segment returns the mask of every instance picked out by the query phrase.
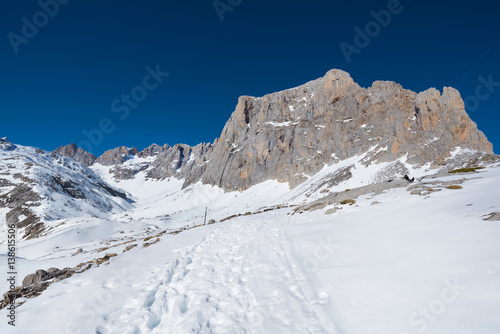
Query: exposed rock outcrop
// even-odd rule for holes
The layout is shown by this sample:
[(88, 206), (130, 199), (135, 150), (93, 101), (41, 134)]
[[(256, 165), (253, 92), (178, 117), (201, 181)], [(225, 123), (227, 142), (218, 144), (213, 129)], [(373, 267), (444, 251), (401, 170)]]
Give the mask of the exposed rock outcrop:
[(46, 271), (41, 269), (32, 274), (27, 275), (23, 280), (22, 284), (23, 288), (33, 284), (37, 284), (40, 282), (49, 280), (55, 278), (57, 278), (64, 275), (65, 278), (71, 276), (74, 271), (69, 268), (62, 269), (54, 268), (50, 268)]
[(54, 153), (60, 154), (71, 158), (84, 166), (88, 166), (92, 165), (97, 158), (96, 156), (78, 147), (76, 144), (73, 143), (68, 145), (57, 148)]
[(493, 212), (491, 213), (485, 218), (482, 220), (489, 221), (500, 221), (500, 212)]
[(177, 144), (157, 156), (156, 160), (152, 163), (151, 168), (147, 173), (147, 177), (157, 179), (161, 179), (172, 176), (179, 178), (185, 178), (188, 182), (200, 179), (205, 171), (208, 157), (212, 154), (212, 145), (207, 143), (201, 143), (194, 147), (183, 144)]
[(154, 157), (161, 153), (162, 152), (167, 150), (171, 147), (167, 144), (160, 146), (156, 144), (153, 144), (146, 148), (142, 151), (137, 153), (137, 156), (140, 158)]
[[(130, 179), (143, 170), (148, 178), (159, 179), (170, 177), (184, 178), (186, 187), (200, 180), (204, 183), (219, 186), (228, 191), (245, 189), (269, 179), (287, 182), (294, 187), (319, 171), (326, 164), (332, 164), (348, 158), (368, 152), (363, 163), (367, 165), (382, 162), (393, 162), (405, 156), (410, 164), (421, 165), (429, 163), (433, 169), (447, 164), (452, 152), (458, 147), (470, 150), (464, 155), (455, 156), (453, 162), (458, 166), (469, 160), (486, 157), (493, 154), (492, 146), (466, 113), (463, 102), (457, 90), (445, 86), (442, 92), (432, 88), (417, 94), (396, 83), (387, 81), (375, 81), (370, 88), (361, 88), (345, 71), (331, 70), (324, 77), (295, 88), (259, 97), (242, 96), (221, 134), (212, 144), (203, 143), (193, 147), (179, 143), (173, 147), (153, 145), (139, 153), (136, 148), (120, 147), (106, 152), (94, 162), (113, 167), (111, 171), (117, 179)], [(134, 155), (141, 158), (150, 157), (154, 159), (131, 166), (120, 166)], [(394, 164), (394, 173), (405, 173), (405, 166)], [(349, 177), (349, 170), (345, 169), (337, 178)]]
[(95, 163), (98, 163), (105, 166), (108, 166), (120, 164), (130, 159), (134, 155), (138, 153), (138, 149), (134, 147), (132, 148), (128, 148), (124, 146), (121, 146), (114, 149), (106, 151), (100, 157), (96, 159)]
[[(391, 182), (384, 182), (361, 187), (355, 188), (348, 191), (334, 192), (322, 198), (302, 206), (300, 206), (294, 209), (294, 213), (301, 213), (305, 211), (313, 211), (325, 208), (327, 206), (333, 204), (355, 204), (354, 200), (360, 196), (368, 194), (376, 195), (381, 193), (386, 190), (396, 188), (404, 187), (408, 185), (408, 182), (401, 180), (395, 180)], [(328, 214), (334, 213), (336, 211), (330, 211)]]
[(16, 307), (25, 302), (16, 303), (16, 300), (22, 298), (34, 298), (38, 296), (52, 284), (66, 279), (76, 274), (82, 273), (96, 266), (109, 262), (111, 258), (118, 255), (114, 253), (109, 253), (103, 257), (94, 259), (91, 261), (83, 262), (72, 268), (68, 267), (63, 269), (59, 269), (54, 267), (50, 268), (46, 271), (42, 269), (37, 270), (35, 273), (27, 275), (23, 280), (22, 286), (18, 286), (11, 290), (3, 294), (3, 298), (0, 302), (0, 310), (8, 306), (8, 305), (17, 303)]
[[(240, 98), (235, 111), (224, 128), (220, 138), (215, 141), (211, 156), (202, 177), (203, 182), (220, 186), (227, 190), (242, 190), (268, 179), (276, 179), (282, 182), (289, 182), (292, 187), (300, 183), (305, 179), (304, 175), (313, 175), (326, 165), (369, 151), (366, 163), (393, 161), (407, 155), (409, 163), (420, 165), (430, 162), (433, 167), (439, 167), (457, 146), (492, 154), (492, 146), (466, 113), (459, 93), (455, 89), (445, 87), (442, 94), (434, 88), (418, 94), (405, 89), (393, 82), (377, 81), (369, 88), (360, 88), (345, 71), (331, 70), (322, 78), (296, 88), (256, 98), (245, 96)], [(194, 176), (190, 182), (198, 180)]]

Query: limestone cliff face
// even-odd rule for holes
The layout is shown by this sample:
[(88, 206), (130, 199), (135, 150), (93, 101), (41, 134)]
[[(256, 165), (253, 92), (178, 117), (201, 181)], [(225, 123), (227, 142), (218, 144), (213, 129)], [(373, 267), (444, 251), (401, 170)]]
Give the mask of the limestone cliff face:
[(160, 179), (172, 176), (189, 180), (199, 180), (205, 170), (207, 158), (211, 155), (212, 144), (202, 143), (194, 147), (183, 144), (177, 144), (158, 155), (152, 164), (150, 169), (146, 173), (147, 177), (156, 179)]
[[(406, 156), (409, 163), (419, 165), (430, 163), (434, 169), (444, 164), (451, 151), (458, 147), (493, 154), (492, 146), (466, 113), (463, 102), (458, 91), (452, 88), (445, 87), (442, 92), (432, 88), (418, 94), (404, 89), (397, 83), (385, 81), (375, 81), (370, 88), (363, 88), (354, 82), (348, 73), (340, 70), (331, 70), (324, 77), (295, 88), (259, 97), (242, 96), (218, 139), (212, 144), (203, 143), (193, 147), (183, 144), (159, 146), (153, 146), (140, 153), (122, 147), (105, 153), (95, 163), (114, 166), (115, 178), (132, 178), (139, 171), (145, 171), (147, 177), (157, 179), (172, 177), (185, 179), (185, 187), (197, 181), (219, 186), (228, 191), (246, 189), (261, 182), (272, 179), (289, 183), (293, 187), (303, 182), (308, 175), (314, 175), (325, 165), (368, 152), (364, 163), (390, 162)], [(119, 166), (132, 155), (153, 159), (136, 164), (133, 171), (129, 165), (126, 170)]]
[(331, 70), (322, 78), (296, 88), (256, 98), (244, 96), (240, 98), (236, 109), (224, 128), (220, 138), (215, 141), (212, 155), (202, 177), (203, 182), (218, 185), (228, 190), (242, 190), (268, 179), (289, 182), (292, 187), (302, 182), (305, 175), (313, 175), (325, 165), (370, 151), (366, 163), (392, 161), (407, 155), (409, 162), (415, 164), (431, 163), (436, 167), (444, 162), (454, 148), (458, 146), (493, 154), (492, 146), (465, 111), (463, 102), (457, 90), (445, 87), (442, 94), (433, 88), (419, 94), (404, 89), (394, 82), (375, 81), (369, 89), (362, 88), (352, 80), (348, 73), (338, 70)]

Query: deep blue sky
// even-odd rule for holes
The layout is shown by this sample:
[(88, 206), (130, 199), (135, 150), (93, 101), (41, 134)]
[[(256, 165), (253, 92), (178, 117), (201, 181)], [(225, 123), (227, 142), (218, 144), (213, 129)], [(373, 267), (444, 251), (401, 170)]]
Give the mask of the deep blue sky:
[[(85, 140), (82, 131), (97, 128), (101, 119), (110, 118), (114, 132), (104, 134), (101, 144), (91, 146), (94, 154), (122, 145), (143, 148), (154, 142), (163, 144), (211, 142), (218, 136), (241, 95), (259, 96), (299, 85), (322, 76), (331, 68), (347, 70), (360, 86), (369, 87), (374, 80), (393, 80), (417, 92), (433, 87), (453, 86), (459, 89), (463, 97), (480, 103), (467, 111), (499, 152), (500, 87), (493, 87), (490, 96), (484, 97), (486, 90), (480, 90), (481, 100), (475, 98), (480, 76), (500, 82), (500, 35), (499, 4), (495, 1), (401, 0), (402, 12), (392, 15), (391, 22), (348, 62), (338, 46), (342, 42), (354, 45), (355, 26), (362, 28), (373, 19), (370, 12), (388, 9), (388, 1), (325, 0), (294, 1), (290, 0), (262, 1), (244, 0), (220, 19), (211, 0), (155, 1), (122, 1), (72, 0), (59, 8), (59, 12), (26, 44), (20, 44), (17, 55), (8, 38), (8, 33), (22, 34), (23, 16), (33, 23), (33, 16), (42, 9), (36, 0), (3, 1), (0, 13), (0, 111), (0, 136), (8, 136), (13, 142), (52, 150), (61, 145)], [(147, 67), (157, 65), (171, 74), (122, 120), (110, 107), (112, 102), (142, 83)]]

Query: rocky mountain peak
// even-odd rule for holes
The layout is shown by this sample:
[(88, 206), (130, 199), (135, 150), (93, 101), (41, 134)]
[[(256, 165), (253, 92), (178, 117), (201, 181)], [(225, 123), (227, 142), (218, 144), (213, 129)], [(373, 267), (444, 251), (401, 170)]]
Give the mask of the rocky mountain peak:
[(333, 97), (335, 98), (347, 95), (353, 90), (360, 88), (359, 87), (347, 72), (338, 69), (334, 69), (327, 72), (324, 77), (317, 80), (322, 83), (322, 92), (332, 92)]
[(325, 165), (370, 151), (367, 163), (388, 162), (407, 156), (410, 163), (422, 165), (429, 162), (437, 168), (457, 146), (492, 154), (492, 146), (466, 113), (459, 92), (452, 88), (444, 88), (443, 94), (433, 88), (419, 94), (405, 89), (397, 83), (388, 81), (375, 81), (372, 86), (366, 89), (355, 83), (348, 73), (340, 70), (330, 70), (324, 77), (295, 88), (267, 95), (260, 98), (240, 97), (235, 111), (223, 129), (220, 139), (214, 143), (213, 155), (202, 178), (203, 182), (217, 185), (229, 190), (242, 190), (268, 179), (275, 179), (289, 183), (293, 187), (320, 170)]
[(137, 153), (137, 156), (141, 158), (152, 157), (156, 156), (162, 152), (170, 148), (169, 144), (165, 144), (162, 146), (156, 144), (152, 144), (152, 145)]
[(57, 148), (54, 153), (60, 154), (71, 158), (76, 161), (85, 166), (89, 166), (93, 164), (97, 158), (97, 157), (90, 153), (77, 146), (77, 145), (73, 143), (68, 145)]
[(124, 146), (121, 146), (114, 149), (104, 152), (100, 157), (95, 160), (95, 162), (105, 166), (110, 166), (120, 164), (128, 160), (138, 153), (138, 151), (136, 147), (129, 148)]
[[(433, 169), (443, 166), (457, 147), (474, 152), (493, 153), (492, 146), (466, 113), (463, 100), (456, 89), (444, 86), (443, 93), (433, 87), (418, 93), (403, 88), (400, 84), (389, 81), (376, 81), (368, 88), (360, 87), (347, 72), (335, 69), (327, 72), (324, 77), (310, 81), (300, 86), (259, 97), (241, 96), (233, 113), (225, 125), (220, 136), (211, 143), (203, 143), (193, 147), (182, 144), (161, 146), (154, 144), (139, 153), (136, 148), (120, 147), (106, 152), (94, 162), (108, 166), (115, 166), (111, 171), (119, 179), (133, 178), (138, 172), (144, 171), (148, 178), (161, 179), (173, 176), (184, 180), (187, 186), (200, 180), (204, 183), (219, 186), (226, 190), (243, 190), (267, 180), (274, 179), (294, 187), (316, 173), (324, 167), (352, 157), (364, 155), (364, 165), (395, 161), (404, 158), (408, 163), (420, 166), (430, 163)], [(122, 163), (134, 157), (151, 159), (122, 167)]]

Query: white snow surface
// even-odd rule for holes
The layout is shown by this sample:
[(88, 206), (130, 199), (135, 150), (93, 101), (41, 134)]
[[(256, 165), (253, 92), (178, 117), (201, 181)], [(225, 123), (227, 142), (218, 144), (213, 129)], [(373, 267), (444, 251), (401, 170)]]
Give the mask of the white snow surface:
[[(31, 147), (16, 145), (16, 149), (11, 151), (0, 150), (0, 177), (14, 185), (0, 188), (0, 196), (6, 194), (13, 189), (15, 185), (28, 185), (36, 195), (40, 197), (38, 206), (29, 207), (33, 212), (45, 222), (47, 229), (54, 228), (63, 225), (70, 226), (72, 221), (79, 221), (98, 218), (105, 219), (111, 216), (115, 213), (119, 213), (132, 208), (132, 204), (119, 197), (115, 197), (98, 185), (103, 182), (92, 170), (77, 163), (72, 159), (59, 155), (53, 156), (48, 152)], [(71, 182), (85, 199), (77, 199), (67, 194), (60, 185), (54, 182), (54, 178), (67, 182)], [(0, 209), (0, 235), (6, 235), (5, 213), (9, 210)], [(6, 239), (2, 237), (0, 243)]]
[[(199, 183), (182, 190), (183, 181), (173, 178), (161, 181), (147, 180), (142, 172), (133, 180), (115, 182), (104, 165), (92, 167), (108, 183), (133, 194), (134, 207), (99, 218), (68, 219), (65, 228), (38, 239), (19, 242), (17, 250), (18, 283), (27, 275), (38, 269), (73, 266), (111, 252), (119, 254), (108, 263), (52, 285), (38, 297), (28, 300), (17, 309), (16, 327), (8, 326), (7, 309), (0, 311), (0, 333), (6, 333), (309, 333), (411, 334), (416, 333), (498, 333), (500, 326), (500, 222), (482, 220), (485, 214), (500, 210), (500, 167), (490, 167), (476, 174), (440, 177), (430, 181), (468, 178), (459, 190), (444, 189), (426, 196), (412, 195), (404, 188), (391, 189), (379, 195), (361, 195), (353, 206), (344, 206), (332, 215), (325, 214), (334, 204), (317, 211), (292, 214), (293, 209), (287, 205), (308, 203), (325, 195), (318, 191), (309, 194), (311, 188), (339, 168), (354, 165), (353, 178), (328, 189), (337, 191), (369, 184), (388, 164), (364, 166), (361, 155), (327, 167), (291, 191), (287, 184), (269, 180), (242, 192), (225, 193), (222, 189)], [(208, 207), (208, 219), (220, 220), (231, 215), (259, 212), (162, 236), (158, 243), (143, 249), (144, 238), (161, 232), (203, 224), (205, 207)], [(401, 159), (413, 176), (420, 177), (430, 173), (426, 166), (416, 170)], [(6, 244), (1, 243), (0, 265), (7, 273)], [(8, 290), (7, 280), (1, 279), (0, 286), (2, 293)], [(139, 245), (123, 254), (123, 248), (132, 243)], [(279, 204), (284, 208), (262, 212)], [(71, 257), (79, 247), (85, 252)], [(108, 250), (96, 252), (107, 244)]]

